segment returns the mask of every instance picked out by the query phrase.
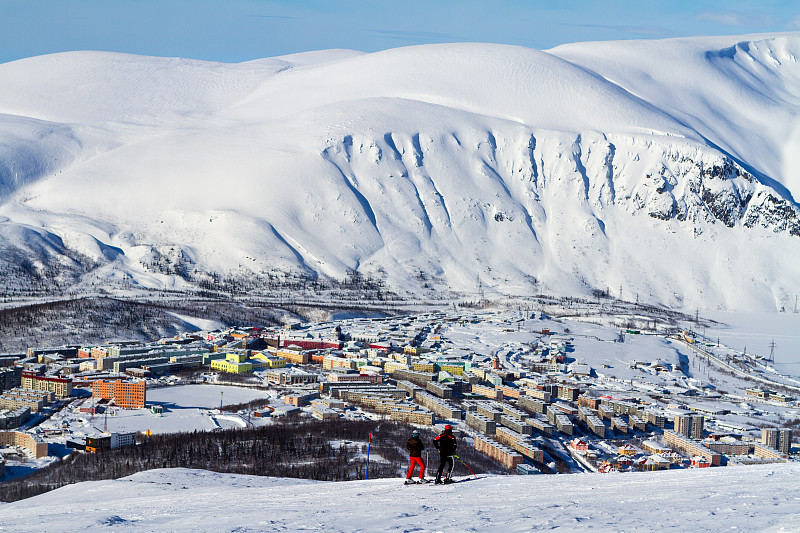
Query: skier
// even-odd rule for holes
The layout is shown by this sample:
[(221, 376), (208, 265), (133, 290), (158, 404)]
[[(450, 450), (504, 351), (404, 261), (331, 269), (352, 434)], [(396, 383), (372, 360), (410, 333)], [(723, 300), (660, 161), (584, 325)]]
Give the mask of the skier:
[[(455, 454), (457, 446), (457, 442), (455, 438), (452, 434), (452, 427), (449, 424), (445, 425), (443, 433), (434, 439), (434, 445), (440, 453), (440, 461), (435, 482), (437, 484), (448, 483), (452, 482), (451, 476), (454, 465), (453, 455)], [(444, 480), (441, 478), (446, 466), (449, 462), (449, 468), (446, 473)]]
[(421, 456), (421, 452), (425, 449), (420, 437), (419, 431), (414, 430), (407, 442), (407, 447), (409, 451), (410, 459), (410, 465), (405, 482), (405, 484), (413, 484), (414, 482), (412, 478), (415, 466), (419, 464), (420, 470), (418, 483), (427, 483), (428, 481), (424, 478), (425, 468), (425, 464)]

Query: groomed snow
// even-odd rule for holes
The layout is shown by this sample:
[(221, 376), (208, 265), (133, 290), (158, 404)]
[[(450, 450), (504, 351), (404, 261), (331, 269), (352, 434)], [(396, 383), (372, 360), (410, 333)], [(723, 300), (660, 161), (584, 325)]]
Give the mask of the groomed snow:
[(0, 507), (0, 529), (11, 531), (165, 531), (184, 532), (207, 531), (308, 531), (343, 532), (409, 531), (424, 532), (472, 531), (506, 533), (544, 529), (618, 531), (797, 531), (800, 527), (800, 497), (796, 494), (800, 464), (784, 464), (614, 475), (597, 475), (460, 477), (457, 484), (445, 486), (403, 486), (401, 478), (333, 483), (222, 474), (188, 469), (154, 470), (113, 481), (85, 482)]

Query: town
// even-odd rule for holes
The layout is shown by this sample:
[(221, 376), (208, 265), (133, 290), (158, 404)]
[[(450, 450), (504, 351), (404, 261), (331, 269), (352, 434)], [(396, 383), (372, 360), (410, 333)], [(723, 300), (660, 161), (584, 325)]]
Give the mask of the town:
[(409, 315), (346, 318), (317, 323), (292, 322), (279, 327), (251, 327), (189, 333), (151, 343), (117, 340), (95, 346), (30, 347), (26, 353), (0, 356), (0, 480), (21, 476), (66, 455), (135, 445), (149, 434), (265, 425), (283, 417), (306, 416), (322, 420), (359, 419), (389, 420), (437, 430), (450, 423), (461, 440), (516, 474), (658, 470), (784, 462), (798, 459), (797, 433), (800, 409), (792, 379), (769, 371), (769, 360), (745, 355), (681, 328), (622, 329), (573, 318), (555, 318), (540, 311), (455, 309)]

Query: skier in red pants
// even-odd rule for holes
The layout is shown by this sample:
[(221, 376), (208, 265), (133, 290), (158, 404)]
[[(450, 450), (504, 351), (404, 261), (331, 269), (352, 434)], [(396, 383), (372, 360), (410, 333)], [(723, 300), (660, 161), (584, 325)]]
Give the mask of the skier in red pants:
[(412, 478), (415, 466), (419, 464), (420, 470), (418, 483), (425, 483), (428, 481), (424, 478), (425, 468), (425, 464), (421, 457), (421, 453), (424, 448), (418, 431), (414, 430), (407, 442), (407, 446), (410, 456), (410, 465), (405, 482), (405, 484), (411, 484), (415, 483)]

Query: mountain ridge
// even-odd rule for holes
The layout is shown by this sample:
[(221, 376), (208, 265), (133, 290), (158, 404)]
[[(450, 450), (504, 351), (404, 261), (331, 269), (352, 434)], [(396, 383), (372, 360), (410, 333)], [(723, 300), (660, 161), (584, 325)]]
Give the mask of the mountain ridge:
[(0, 165), (0, 246), (6, 257), (0, 267), (13, 291), (57, 286), (79, 292), (92, 283), (118, 290), (134, 287), (194, 290), (216, 275), (246, 280), (255, 288), (271, 275), (343, 278), (353, 271), (379, 280), (405, 298), (473, 297), (479, 292), (493, 298), (539, 294), (591, 295), (599, 291), (679, 308), (785, 310), (800, 290), (800, 210), (794, 200), (799, 183), (791, 146), (795, 128), (800, 142), (800, 33), (747, 41), (738, 37), (574, 44), (543, 51), (500, 45), (423, 45), (367, 54), (339, 50), (229, 64), (93, 52), (58, 54), (0, 65)]

